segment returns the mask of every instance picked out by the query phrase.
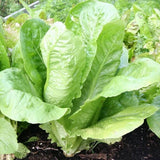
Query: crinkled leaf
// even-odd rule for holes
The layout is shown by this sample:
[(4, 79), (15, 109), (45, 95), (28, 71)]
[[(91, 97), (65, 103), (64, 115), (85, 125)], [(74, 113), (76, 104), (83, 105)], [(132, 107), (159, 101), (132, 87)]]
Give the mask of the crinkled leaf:
[(79, 106), (77, 108), (84, 103), (86, 99), (91, 99), (97, 95), (97, 94), (101, 93), (106, 84), (114, 77), (116, 73), (120, 63), (120, 59), (122, 51), (124, 30), (122, 22), (119, 20), (108, 23), (108, 24), (105, 25), (97, 41), (97, 52), (94, 60), (92, 66), (91, 70), (88, 76), (86, 81), (83, 85), (82, 94), (82, 96), (73, 103), (75, 104), (74, 108), (75, 110), (75, 106)]
[[(97, 119), (99, 115), (99, 112), (104, 101), (104, 99), (100, 98), (94, 101), (87, 102), (87, 100), (91, 99), (100, 93), (101, 93), (106, 84), (114, 77), (116, 73), (120, 63), (120, 59), (122, 51), (123, 41), (123, 35), (124, 31), (123, 24), (118, 20), (119, 21), (114, 21), (109, 23), (105, 25), (102, 32), (99, 37), (97, 41), (97, 52), (94, 60), (92, 66), (91, 70), (86, 81), (83, 86), (82, 92), (82, 96), (78, 99), (74, 101), (74, 108), (72, 109), (75, 113), (70, 117), (73, 121), (74, 127), (83, 127), (94, 123)], [(93, 117), (95, 117), (94, 120), (93, 122)], [(80, 105), (82, 107), (79, 109)], [(74, 111), (79, 110), (76, 112)]]
[(104, 25), (115, 19), (118, 19), (119, 17), (118, 13), (114, 6), (112, 4), (104, 3), (102, 2), (89, 0), (89, 1), (84, 2), (79, 4), (71, 10), (66, 20), (66, 27), (71, 30), (78, 35), (82, 36), (83, 41), (85, 45), (86, 59), (86, 64), (84, 72), (82, 81), (84, 82), (86, 79), (90, 71), (92, 64), (93, 61), (96, 54), (97, 46), (96, 42), (98, 38), (98, 37), (102, 30)]
[(151, 105), (143, 104), (145, 105), (135, 106), (129, 107), (122, 111), (110, 117), (105, 118), (100, 121), (92, 126), (89, 127), (81, 130), (77, 132), (77, 136), (78, 135), (82, 136), (82, 138), (87, 139), (87, 138), (98, 139), (115, 138), (118, 138), (132, 131), (143, 123), (144, 119), (150, 116), (156, 112), (158, 108), (152, 105)]
[(43, 39), (41, 45), (42, 54), (44, 59), (45, 64), (47, 68), (47, 79), (45, 84), (44, 93), (45, 100), (48, 102), (53, 103), (59, 106), (64, 107), (69, 107), (72, 105), (71, 101), (75, 98), (80, 96), (81, 91), (80, 93), (82, 75), (82, 71), (84, 67), (85, 63), (85, 56), (82, 43), (80, 39), (72, 32), (66, 29), (65, 25), (59, 22), (57, 22), (52, 26)]
[(60, 118), (67, 112), (67, 108), (60, 108), (52, 104), (46, 103), (41, 100), (38, 96), (39, 96), (34, 86), (30, 81), (26, 74), (20, 70), (15, 68), (11, 68), (0, 72), (0, 101), (1, 101), (0, 105), (0, 109), (2, 113), (11, 119), (18, 121), (26, 121), (30, 123), (44, 123), (52, 120), (56, 120)]
[(8, 154), (13, 153), (18, 149), (17, 136), (15, 131), (10, 123), (10, 122), (3, 118), (0, 118), (0, 154)]
[(26, 21), (21, 28), (20, 33), (20, 39), (22, 55), (24, 63), (24, 66), (27, 73), (32, 81), (37, 87), (40, 91), (42, 91), (42, 87), (44, 83), (46, 75), (46, 69), (44, 64), (43, 61), (40, 49), (40, 44), (41, 40), (48, 30), (49, 28), (49, 26), (41, 20), (39, 19), (32, 19)]

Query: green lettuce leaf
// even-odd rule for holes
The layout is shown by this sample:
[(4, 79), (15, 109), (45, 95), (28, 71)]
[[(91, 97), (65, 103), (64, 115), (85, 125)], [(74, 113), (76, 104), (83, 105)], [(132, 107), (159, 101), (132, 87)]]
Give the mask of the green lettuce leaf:
[(153, 132), (160, 138), (160, 110), (157, 111), (157, 112), (152, 115), (148, 118), (147, 117), (147, 122), (149, 127), (152, 131)]
[(104, 87), (115, 75), (120, 64), (120, 59), (122, 51), (123, 41), (124, 28), (122, 22), (119, 20), (108, 23), (108, 24), (105, 25), (97, 41), (97, 52), (94, 60), (92, 66), (91, 70), (89, 74), (85, 83), (83, 84), (82, 95), (80, 98), (74, 101), (74, 112), (79, 109), (79, 106), (83, 105), (86, 100), (91, 99), (97, 95), (97, 94), (101, 93)]
[(25, 69), (30, 78), (37, 88), (42, 92), (42, 86), (44, 85), (46, 77), (46, 69), (44, 64), (43, 61), (40, 49), (40, 44), (41, 40), (47, 31), (48, 31), (49, 27), (46, 23), (39, 19), (32, 19), (26, 21), (21, 28), (20, 32), (20, 36), (21, 50)]
[[(152, 60), (147, 58), (142, 58), (144, 59), (139, 59), (126, 67), (122, 68), (118, 73), (116, 77), (115, 77), (107, 84), (102, 92), (101, 94), (100, 92), (100, 96), (106, 97), (111, 97), (116, 96), (124, 92), (128, 91), (137, 90), (141, 88), (146, 87), (156, 82), (159, 82), (160, 78), (160, 64), (159, 64)], [(116, 84), (116, 88), (115, 86)]]
[(56, 22), (50, 29), (46, 34), (43, 39), (41, 45), (42, 54), (44, 59), (44, 62), (47, 68), (47, 78), (44, 89), (44, 97), (47, 102), (55, 104), (62, 107), (70, 107), (72, 104), (72, 100), (80, 96), (81, 82), (82, 76), (82, 72), (84, 68), (85, 64), (85, 56), (82, 43), (78, 36), (77, 36), (72, 32), (67, 29), (66, 29), (65, 25), (59, 22)]
[(1, 101), (0, 105), (0, 109), (3, 114), (11, 119), (15, 120), (16, 121), (26, 121), (30, 123), (44, 123), (61, 118), (68, 110), (69, 109), (64, 108), (60, 108), (52, 104), (46, 103), (42, 101), (39, 94), (32, 83), (30, 81), (28, 77), (22, 70), (15, 68), (11, 68), (0, 72), (0, 101)]
[[(71, 115), (70, 119), (72, 119), (75, 128), (79, 127), (82, 128), (87, 127), (90, 123), (88, 122), (92, 121), (85, 117), (89, 116), (94, 118), (94, 115), (99, 109), (94, 108), (95, 112), (91, 115), (87, 114), (84, 114), (84, 110), (85, 112), (89, 112), (93, 105), (93, 103), (95, 103), (102, 97), (108, 98), (109, 97), (113, 97), (119, 95), (124, 92), (129, 91), (137, 90), (141, 88), (146, 87), (156, 82), (160, 82), (160, 64), (157, 63), (150, 59), (144, 58), (145, 59), (140, 59), (123, 68), (119, 70), (117, 76), (113, 77), (111, 81), (105, 85), (101, 93), (97, 95), (93, 98), (91, 99), (87, 99), (83, 105), (82, 105), (78, 111)], [(97, 105), (97, 107), (101, 108), (103, 106), (101, 105)], [(87, 121), (84, 120), (88, 119), (87, 120)]]
[(13, 153), (18, 149), (17, 136), (15, 131), (10, 123), (10, 122), (3, 118), (0, 118), (0, 125), (1, 123), (0, 128), (0, 154), (8, 154)]
[[(140, 103), (144, 103), (143, 102), (152, 104), (156, 106), (160, 109), (160, 84), (158, 83), (159, 84), (155, 84), (140, 91)], [(160, 110), (158, 110), (155, 114), (151, 115), (148, 119), (147, 117), (147, 122), (149, 126), (150, 129), (159, 137), (160, 137)]]
[(24, 63), (21, 50), (21, 45), (19, 40), (18, 42), (14, 48), (13, 47), (12, 56), (12, 65), (10, 66), (22, 69), (24, 69)]
[(79, 135), (84, 139), (90, 138), (94, 139), (98, 139), (103, 138), (101, 139), (114, 138), (118, 138), (122, 136), (127, 133), (131, 132), (132, 131), (143, 123), (145, 118), (146, 118), (155, 113), (158, 109), (158, 108), (153, 105), (150, 105), (144, 104), (142, 105), (129, 107), (122, 111), (110, 117), (105, 118), (100, 121), (97, 123), (87, 128), (81, 130), (77, 132), (77, 135)]
[(111, 21), (119, 18), (118, 12), (112, 4), (104, 3), (103, 2), (88, 0), (90, 1), (83, 2), (75, 6), (70, 12), (67, 18), (65, 23), (67, 28), (71, 30), (76, 34), (82, 36), (83, 42), (85, 46), (86, 60), (85, 70), (84, 70), (82, 82), (84, 82), (86, 79), (90, 71), (94, 58), (96, 54), (97, 46), (96, 42), (102, 30), (104, 25), (105, 25)]

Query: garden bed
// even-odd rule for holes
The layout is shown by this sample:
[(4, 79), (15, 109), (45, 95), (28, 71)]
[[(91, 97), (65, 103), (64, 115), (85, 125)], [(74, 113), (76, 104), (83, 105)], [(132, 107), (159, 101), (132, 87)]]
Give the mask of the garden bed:
[[(39, 137), (39, 140), (34, 142), (26, 143), (26, 145), (31, 151), (24, 160), (159, 160), (160, 158), (160, 140), (154, 133), (149, 130), (147, 125), (145, 122), (142, 126), (130, 133), (124, 136), (121, 142), (113, 144), (114, 145), (109, 145), (102, 143), (97, 144), (96, 146), (91, 149), (87, 151), (83, 151), (80, 153), (71, 158), (66, 158), (63, 154), (62, 150), (55, 145), (57, 144), (51, 144), (49, 140), (47, 140), (47, 135), (43, 130), (39, 129), (37, 125), (32, 126), (23, 132), (20, 137), (20, 141), (23, 142), (27, 141), (30, 137), (36, 136)], [(17, 160), (21, 160), (19, 159), (14, 159)]]

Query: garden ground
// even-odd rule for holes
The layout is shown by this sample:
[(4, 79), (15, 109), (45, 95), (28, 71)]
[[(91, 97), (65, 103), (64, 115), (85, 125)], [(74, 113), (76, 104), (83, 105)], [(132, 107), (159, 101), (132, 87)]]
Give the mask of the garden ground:
[[(83, 151), (80, 153), (71, 158), (68, 158), (64, 157), (63, 152), (55, 145), (57, 144), (51, 144), (49, 140), (47, 140), (47, 134), (43, 131), (36, 125), (29, 127), (20, 137), (20, 141), (24, 142), (28, 140), (30, 137), (36, 136), (40, 139), (38, 141), (32, 142), (26, 144), (27, 146), (31, 151), (26, 158), (22, 159), (25, 160), (160, 160), (160, 139), (153, 133), (149, 130), (147, 125), (145, 122), (142, 126), (130, 133), (124, 136), (121, 142), (113, 144), (114, 145), (109, 145), (102, 143), (100, 143), (93, 148), (87, 151)], [(20, 159), (15, 159), (18, 160)]]

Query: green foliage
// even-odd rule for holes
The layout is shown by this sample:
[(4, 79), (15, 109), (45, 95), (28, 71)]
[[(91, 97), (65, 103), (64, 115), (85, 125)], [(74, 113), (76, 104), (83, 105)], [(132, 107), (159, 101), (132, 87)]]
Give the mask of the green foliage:
[(60, 108), (52, 104), (46, 103), (42, 100), (40, 91), (36, 89), (34, 85), (30, 80), (26, 73), (19, 69), (15, 68), (9, 68), (11, 69), (7, 69), (0, 72), (0, 98), (2, 101), (0, 105), (0, 109), (3, 114), (12, 119), (16, 121), (26, 121), (32, 123), (44, 123), (49, 121), (58, 119), (64, 115), (68, 109), (64, 108)]
[(19, 40), (19, 32), (21, 27), (28, 18), (29, 20), (29, 16), (26, 14), (22, 14), (20, 15), (15, 18), (11, 18), (6, 21), (7, 22), (3, 24), (4, 29), (4, 33), (6, 42), (6, 46), (9, 50), (9, 48), (12, 49), (13, 49)]
[(160, 17), (160, 13), (158, 9), (156, 8), (160, 8), (160, 4), (157, 2), (152, 0), (150, 1), (146, 1), (142, 2), (138, 1), (133, 4), (132, 7), (127, 10), (125, 14), (124, 13), (122, 18), (126, 17), (125, 18), (126, 28), (125, 38), (124, 40), (126, 45), (129, 50), (130, 56), (130, 61), (132, 58), (147, 57), (151, 58), (158, 62), (159, 60), (159, 34), (160, 22), (159, 24)]
[[(80, 94), (82, 71), (84, 70), (85, 62), (85, 58), (84, 50), (81, 39), (77, 36), (74, 35), (74, 33), (66, 29), (65, 25), (57, 22), (51, 28), (47, 33), (43, 39), (41, 45), (42, 56), (44, 57), (44, 62), (46, 66), (47, 70), (47, 77), (44, 89), (44, 97), (47, 102), (55, 104), (62, 107), (68, 106), (72, 106), (72, 99), (74, 99), (80, 96)], [(77, 66), (78, 67), (73, 67), (73, 66)]]
[(16, 157), (17, 158), (21, 159), (26, 157), (26, 155), (30, 152), (28, 148), (24, 145), (21, 143), (18, 144), (18, 149), (14, 154)]
[(47, 18), (54, 18), (54, 21), (59, 21), (64, 22), (67, 16), (70, 9), (78, 3), (84, 0), (64, 0), (66, 1), (62, 0), (51, 0), (43, 1), (45, 0), (40, 0), (40, 4), (37, 6), (36, 10), (39, 9), (43, 10), (46, 14)]
[[(71, 109), (71, 113), (57, 121), (52, 121), (54, 122), (42, 125), (40, 126), (49, 133), (49, 137), (60, 146), (61, 146), (66, 155), (71, 155), (85, 148), (88, 148), (90, 142), (96, 140), (109, 142), (110, 140), (115, 141), (125, 134), (133, 130), (144, 122), (143, 120), (153, 114), (157, 109), (154, 105), (146, 104), (136, 104), (112, 115), (118, 119), (120, 114), (119, 122), (110, 117), (104, 117), (99, 121), (105, 99), (106, 98), (117, 96), (127, 91), (137, 90), (143, 87), (149, 86), (151, 84), (159, 81), (159, 65), (151, 60), (147, 59), (139, 60), (119, 70), (121, 56), (123, 43), (123, 36), (124, 30), (123, 25), (119, 19), (117, 11), (109, 4), (102, 3), (95, 1), (88, 1), (80, 4), (73, 8), (67, 18), (65, 23), (67, 28), (81, 37), (84, 44), (86, 55), (86, 64), (82, 76), (82, 83), (81, 96), (77, 99), (74, 100), (75, 97), (71, 97), (73, 100), (73, 105)], [(54, 94), (57, 95), (54, 88), (49, 88), (53, 90), (52, 99), (49, 94), (47, 98), (51, 98), (54, 103), (58, 98), (54, 98)], [(48, 46), (48, 56), (51, 55), (49, 62), (53, 60), (54, 64), (54, 59), (51, 58), (53, 52)], [(63, 81), (56, 81), (58, 87), (59, 86), (64, 85)], [(58, 26), (58, 30), (55, 26), (55, 33), (59, 33), (62, 29)], [(66, 51), (68, 47), (67, 43), (65, 47), (64, 45), (62, 50)], [(49, 44), (50, 40), (49, 38), (44, 37), (48, 43)], [(57, 42), (57, 46), (53, 45), (57, 50), (59, 46)], [(64, 102), (60, 100), (59, 105), (64, 104)], [(42, 39), (42, 47), (45, 46)], [(116, 125), (120, 125), (118, 131)], [(44, 58), (46, 64), (48, 59)], [(98, 129), (100, 134), (96, 135)], [(56, 73), (51, 72), (53, 76)], [(114, 136), (115, 131), (117, 134)], [(143, 109), (143, 115), (141, 113)], [(56, 61), (59, 65), (58, 61)], [(74, 65), (75, 69), (76, 65)]]
[(10, 64), (6, 49), (6, 43), (4, 35), (4, 32), (1, 20), (0, 23), (0, 72), (2, 70), (10, 67)]
[[(4, 17), (20, 9), (21, 7), (22, 9), (22, 6), (20, 2), (18, 1), (20, 0), (1, 0), (0, 3), (0, 16)], [(23, 0), (28, 4), (30, 4), (36, 1), (37, 0)]]
[[(0, 148), (3, 148), (0, 153), (14, 153), (19, 157), (25, 156), (28, 151), (21, 143), (19, 150), (15, 128), (18, 126), (13, 125), (5, 116), (15, 121), (34, 123), (41, 123), (40, 127), (48, 133), (50, 139), (63, 149), (66, 156), (71, 156), (84, 149), (89, 149), (90, 143), (95, 141), (104, 142), (109, 144), (120, 140), (124, 134), (127, 134), (142, 124), (146, 118), (151, 129), (160, 137), (159, 121), (160, 91), (159, 92), (160, 72), (160, 64), (158, 63), (159, 49), (159, 22), (160, 14), (158, 9), (150, 9), (148, 13), (144, 12), (149, 5), (153, 7), (158, 6), (155, 0), (143, 5), (138, 1), (111, 1), (119, 10), (119, 14), (117, 9), (111, 4), (94, 0), (88, 0), (80, 3), (73, 7), (78, 1), (47, 1), (41, 11), (30, 10), (30, 16), (26, 16), (24, 19), (20, 17), (5, 24), (6, 37), (1, 29), (0, 36), (2, 37), (0, 50), (2, 57), (0, 59), (3, 63), (0, 75), (0, 112), (1, 110), (0, 120), (8, 127), (6, 128), (2, 125), (0, 132)], [(35, 17), (41, 17), (39, 13), (44, 13), (42, 17), (53, 18), (57, 21), (58, 19), (66, 23), (59, 22), (49, 25), (45, 22)], [(14, 34), (6, 31), (7, 25), (14, 29), (16, 22), (20, 25), (15, 29), (16, 39), (12, 39)], [(7, 54), (9, 46), (13, 49), (11, 52), (11, 61), (9, 61)], [(8, 36), (14, 44), (8, 45)], [(12, 133), (12, 139), (5, 138)], [(154, 50), (157, 54), (151, 54)], [(149, 60), (148, 55), (153, 58)], [(20, 133), (21, 129), (16, 129)], [(7, 143), (3, 143), (4, 139)]]
[[(124, 39), (125, 44), (129, 50), (129, 57), (130, 61), (144, 57), (146, 57), (150, 58), (159, 63), (160, 63), (160, 37), (159, 39), (160, 31), (160, 4), (158, 1), (154, 0), (148, 0), (150, 1), (144, 0), (146, 1), (136, 1), (122, 14), (122, 18), (125, 22), (126, 26), (125, 38)], [(155, 85), (151, 87), (148, 87), (140, 92), (140, 103), (146, 102), (152, 104), (153, 104), (159, 107), (159, 96), (160, 94), (159, 89), (159, 85)], [(147, 121), (151, 130), (159, 137), (160, 137), (160, 122), (159, 124), (160, 117), (160, 113), (158, 110), (156, 113), (147, 119)]]
[(30, 78), (37, 88), (42, 92), (42, 87), (44, 83), (46, 74), (46, 69), (44, 64), (43, 61), (40, 48), (40, 44), (41, 40), (47, 31), (48, 31), (49, 27), (47, 24), (42, 21), (38, 19), (33, 19), (25, 22), (25, 24), (21, 27), (20, 36), (21, 51), (25, 69)]

